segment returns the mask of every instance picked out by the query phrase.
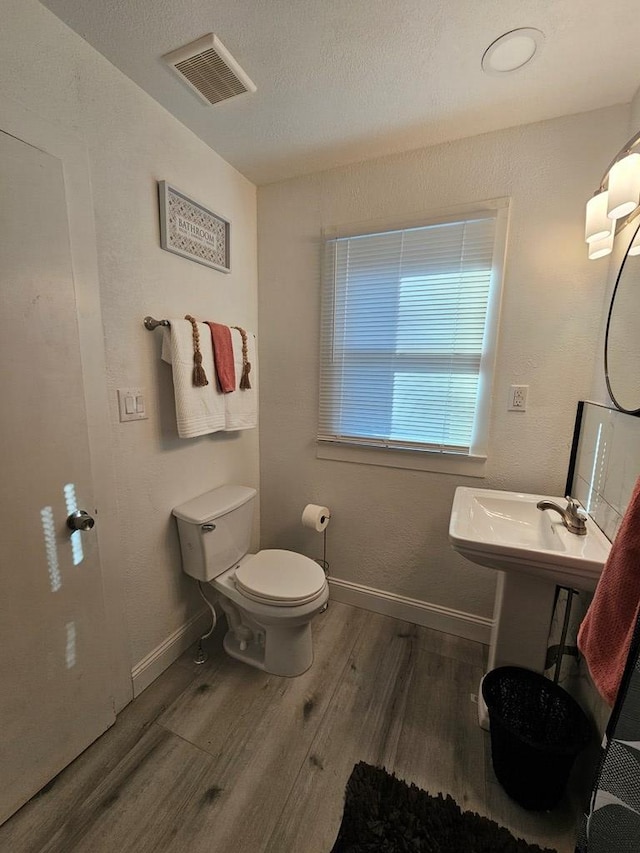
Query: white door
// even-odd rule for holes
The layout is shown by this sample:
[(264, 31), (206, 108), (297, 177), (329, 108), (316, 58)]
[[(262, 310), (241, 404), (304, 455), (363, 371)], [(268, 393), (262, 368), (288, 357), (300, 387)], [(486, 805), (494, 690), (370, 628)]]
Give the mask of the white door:
[(94, 506), (74, 287), (62, 165), (58, 159), (0, 131), (0, 725), (0, 822), (6, 819), (114, 722), (102, 582), (95, 529), (71, 534), (66, 518), (75, 510), (84, 510), (100, 524)]

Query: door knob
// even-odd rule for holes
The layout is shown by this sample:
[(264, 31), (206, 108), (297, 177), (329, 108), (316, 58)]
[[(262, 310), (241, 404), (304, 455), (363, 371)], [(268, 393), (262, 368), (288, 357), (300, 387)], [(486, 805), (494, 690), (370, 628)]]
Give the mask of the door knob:
[(67, 519), (67, 525), (71, 530), (76, 531), (78, 530), (85, 531), (89, 530), (94, 527), (95, 521), (85, 510), (76, 510), (69, 515)]

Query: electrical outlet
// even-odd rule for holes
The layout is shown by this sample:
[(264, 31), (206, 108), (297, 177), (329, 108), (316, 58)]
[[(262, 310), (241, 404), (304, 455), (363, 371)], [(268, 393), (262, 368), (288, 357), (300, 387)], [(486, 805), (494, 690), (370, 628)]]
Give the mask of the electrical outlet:
[(529, 385), (512, 385), (510, 389), (508, 407), (508, 411), (518, 411), (522, 412), (526, 411)]

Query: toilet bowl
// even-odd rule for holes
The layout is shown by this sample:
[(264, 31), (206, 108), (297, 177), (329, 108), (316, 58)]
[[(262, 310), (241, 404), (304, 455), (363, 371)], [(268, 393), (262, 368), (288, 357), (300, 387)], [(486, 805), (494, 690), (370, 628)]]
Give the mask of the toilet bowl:
[(224, 639), (224, 650), (232, 657), (276, 675), (297, 676), (310, 667), (313, 660), (311, 619), (325, 608), (328, 600), (328, 586), (323, 569), (313, 560), (294, 552), (278, 549), (270, 549), (248, 554), (255, 489), (241, 486), (222, 486), (177, 507), (172, 511), (177, 520), (184, 572), (200, 581), (208, 583), (217, 594), (218, 602), (226, 616), (229, 627)]
[[(329, 592), (324, 572), (317, 563), (299, 554), (283, 550), (266, 550), (243, 558), (239, 564), (211, 581), (210, 585), (220, 594), (219, 602), (228, 619), (230, 626), (224, 641), (224, 647), (229, 655), (277, 675), (295, 676), (307, 670), (313, 662), (311, 619), (326, 606)], [(296, 567), (298, 592), (304, 589), (305, 593), (296, 598), (284, 590), (286, 578)], [(243, 642), (242, 628), (250, 627), (253, 636)], [(240, 632), (233, 629), (236, 616), (240, 621)], [(280, 573), (279, 568), (284, 564), (289, 571)]]

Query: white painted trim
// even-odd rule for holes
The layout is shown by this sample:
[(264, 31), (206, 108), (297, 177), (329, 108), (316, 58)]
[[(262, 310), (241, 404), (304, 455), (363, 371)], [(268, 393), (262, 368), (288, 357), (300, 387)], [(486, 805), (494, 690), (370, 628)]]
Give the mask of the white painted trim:
[(178, 628), (134, 666), (131, 672), (134, 699), (147, 687), (206, 631), (211, 619), (210, 611), (206, 609), (201, 611), (184, 624)]
[(433, 452), (422, 450), (402, 450), (390, 448), (342, 443), (338, 440), (334, 441), (317, 440), (316, 458), (380, 466), (434, 472), (481, 478), (485, 478), (486, 457), (461, 454), (452, 454)]
[(340, 579), (329, 577), (330, 599), (381, 614), (404, 620), (422, 626), (488, 645), (493, 623), (491, 619), (426, 602), (379, 590)]
[(335, 239), (395, 230), (400, 230), (423, 226), (427, 224), (442, 224), (458, 220), (469, 214), (498, 211), (510, 207), (511, 198), (504, 196), (495, 198), (436, 208), (427, 208), (406, 219), (398, 219), (394, 217), (387, 217), (372, 219), (356, 222), (347, 222), (328, 226), (322, 229), (323, 240)]
[(111, 422), (107, 394), (105, 353), (97, 259), (97, 251), (89, 156), (86, 144), (63, 126), (53, 124), (9, 97), (0, 96), (0, 128), (5, 132), (60, 160), (63, 168), (76, 301), (95, 506), (99, 513), (96, 530), (102, 572), (107, 628), (106, 643), (109, 649), (109, 661), (111, 668), (111, 687), (116, 713), (132, 699), (130, 648), (124, 603), (124, 561), (121, 555), (117, 516), (116, 486), (113, 472)]

